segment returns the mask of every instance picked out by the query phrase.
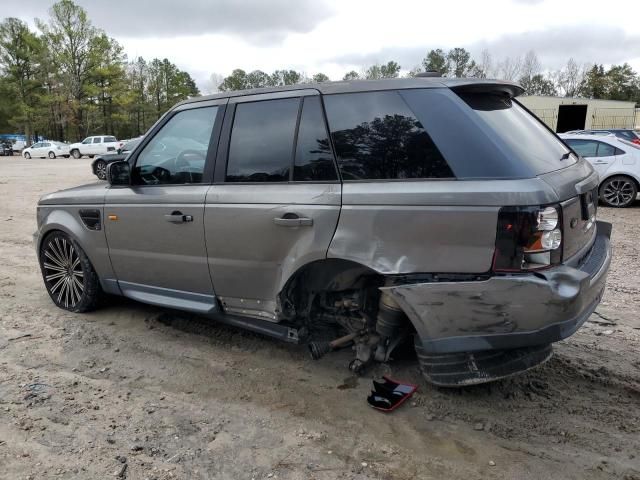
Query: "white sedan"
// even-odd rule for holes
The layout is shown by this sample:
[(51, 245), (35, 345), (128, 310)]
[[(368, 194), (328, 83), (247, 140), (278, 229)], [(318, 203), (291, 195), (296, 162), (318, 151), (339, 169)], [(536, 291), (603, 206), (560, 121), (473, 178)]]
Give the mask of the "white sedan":
[(47, 157), (53, 159), (59, 156), (67, 158), (70, 156), (69, 145), (61, 142), (51, 141), (44, 141), (32, 144), (30, 147), (26, 148), (22, 151), (22, 155), (26, 158), (43, 158)]
[(607, 135), (574, 133), (559, 135), (568, 146), (591, 163), (599, 174), (600, 178), (599, 196), (602, 203), (608, 206), (621, 208), (631, 206), (636, 199), (640, 184), (640, 146), (621, 139), (612, 134)]

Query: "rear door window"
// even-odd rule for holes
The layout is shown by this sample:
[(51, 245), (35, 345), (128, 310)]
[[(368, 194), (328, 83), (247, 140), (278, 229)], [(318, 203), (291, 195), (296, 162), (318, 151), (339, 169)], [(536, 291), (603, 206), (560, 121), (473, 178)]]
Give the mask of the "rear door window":
[(338, 179), (334, 163), (332, 150), (325, 124), (320, 98), (316, 96), (304, 97), (300, 123), (298, 128), (296, 152), (293, 177), (293, 181), (330, 181)]
[(96, 144), (101, 143), (101, 137), (94, 137), (93, 139), (93, 143)]
[(229, 149), (226, 177), (226, 182), (288, 182), (290, 178), (294, 138), (300, 102), (300, 98), (288, 98), (245, 103), (240, 103), (236, 107)]
[(450, 178), (455, 176), (440, 151), (415, 115), (397, 91), (382, 91), (347, 94), (325, 95), (324, 99), (328, 120), (341, 174), (344, 180), (396, 180), (407, 179)]
[(599, 142), (592, 140), (588, 140), (566, 139), (565, 141), (576, 153), (585, 158), (597, 156), (598, 144)]
[(598, 157), (603, 157), (614, 156), (616, 153), (617, 148), (609, 144), (602, 142), (596, 142), (598, 143), (597, 154)]

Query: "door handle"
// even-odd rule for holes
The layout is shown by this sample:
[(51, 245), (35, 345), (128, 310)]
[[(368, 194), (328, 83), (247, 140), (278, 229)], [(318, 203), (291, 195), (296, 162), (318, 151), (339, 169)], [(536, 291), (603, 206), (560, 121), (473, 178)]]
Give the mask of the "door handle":
[(189, 215), (184, 215), (179, 211), (175, 211), (170, 214), (165, 214), (164, 217), (166, 221), (173, 223), (179, 223), (192, 222), (193, 220), (193, 216)]
[(281, 217), (277, 217), (273, 219), (274, 223), (279, 226), (289, 227), (308, 226), (313, 226), (313, 218), (300, 217), (296, 214), (287, 213)]

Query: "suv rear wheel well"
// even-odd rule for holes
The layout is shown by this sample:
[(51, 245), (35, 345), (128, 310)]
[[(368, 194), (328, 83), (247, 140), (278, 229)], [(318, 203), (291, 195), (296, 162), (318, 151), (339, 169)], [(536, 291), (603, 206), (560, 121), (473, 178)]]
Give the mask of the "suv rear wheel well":
[(377, 296), (378, 288), (384, 284), (385, 276), (365, 266), (355, 262), (339, 259), (326, 259), (310, 263), (302, 267), (291, 276), (280, 293), (278, 299), (282, 308), (282, 314), (285, 319), (291, 320), (297, 317), (311, 318), (312, 314), (312, 309), (320, 295), (329, 292), (342, 292), (358, 290), (373, 290)]

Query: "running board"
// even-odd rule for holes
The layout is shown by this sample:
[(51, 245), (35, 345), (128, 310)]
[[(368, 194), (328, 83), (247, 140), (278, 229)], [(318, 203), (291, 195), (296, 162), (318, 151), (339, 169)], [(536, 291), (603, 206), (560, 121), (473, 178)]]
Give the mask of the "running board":
[(282, 324), (251, 317), (246, 317), (229, 314), (219, 313), (214, 312), (206, 315), (206, 317), (218, 322), (275, 338), (287, 342), (296, 344), (300, 342), (299, 330)]

